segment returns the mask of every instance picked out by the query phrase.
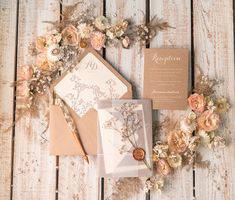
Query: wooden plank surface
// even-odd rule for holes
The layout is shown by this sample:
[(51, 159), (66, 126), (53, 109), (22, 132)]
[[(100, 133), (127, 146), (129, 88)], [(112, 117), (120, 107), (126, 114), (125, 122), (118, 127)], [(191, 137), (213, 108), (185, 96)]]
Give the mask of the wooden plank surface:
[[(226, 117), (226, 123), (221, 132), (227, 139), (229, 146), (223, 150), (217, 150), (210, 152), (207, 150), (202, 150), (202, 155), (204, 152), (204, 158), (210, 161), (210, 167), (207, 169), (196, 169), (196, 174), (195, 178), (196, 186), (196, 199), (219, 200), (230, 200), (235, 199), (235, 174), (234, 170), (235, 158), (235, 134), (234, 121), (235, 117), (234, 98), (234, 49), (233, 16), (233, 0), (211, 0), (205, 1), (199, 0), (194, 2), (194, 35), (195, 57), (195, 64), (201, 67), (206, 74), (213, 78), (215, 78), (225, 81), (219, 85), (216, 91), (218, 95), (228, 97), (230, 102), (233, 106), (231, 112)], [(231, 132), (227, 132), (229, 128)]]
[[(30, 117), (20, 120), (17, 124), (15, 131), (14, 148), (13, 186), (13, 199), (16, 200), (48, 199), (55, 199), (55, 185), (56, 181), (55, 164), (55, 157), (49, 156), (48, 145), (49, 143), (42, 137), (48, 138), (48, 131), (45, 135), (41, 135), (45, 127), (45, 123), (37, 119), (32, 119)], [(24, 0), (19, 0), (19, 14), (18, 18), (19, 22), (18, 27), (18, 48), (17, 63), (18, 67), (24, 64), (29, 64), (33, 62), (32, 58), (28, 53), (28, 47), (35, 37), (45, 33), (46, 29), (49, 25), (42, 22), (50, 20), (54, 21), (59, 19), (59, 15), (60, 9), (58, 0), (34, 0), (30, 1)], [(41, 111), (46, 108), (40, 107)]]
[[(89, 166), (80, 156), (59, 156), (59, 174), (58, 181), (59, 185), (58, 190), (58, 199), (61, 200), (86, 200), (90, 199), (94, 200), (98, 199), (99, 193), (99, 180), (97, 177), (96, 158), (93, 156), (89, 156)], [(98, 16), (103, 14), (103, 0), (94, 0), (92, 1), (85, 1), (79, 5), (78, 9), (82, 11), (86, 10), (88, 8), (94, 8), (93, 15)], [(78, 1), (76, 0), (63, 0), (63, 8), (66, 6), (72, 5)]]
[[(156, 15), (160, 18), (165, 20), (174, 28), (170, 28), (166, 31), (160, 32), (158, 36), (150, 44), (150, 48), (186, 48), (191, 49), (191, 6), (190, 1), (184, 0), (170, 1), (172, 0), (150, 0), (150, 16), (152, 17)], [(170, 176), (166, 178), (165, 188), (161, 194), (157, 193), (151, 193), (151, 199), (157, 199), (168, 200), (172, 199), (189, 200), (193, 199), (193, 173), (192, 169), (188, 170), (184, 169), (175, 172), (173, 176)], [(168, 111), (163, 110), (159, 111), (155, 111), (154, 115), (155, 119), (161, 123), (168, 117), (170, 122), (163, 126), (163, 132), (156, 132), (156, 138), (163, 138), (164, 140), (164, 135), (173, 128), (176, 121), (186, 113), (185, 111)], [(189, 91), (190, 89), (191, 82), (189, 79)]]
[[(121, 47), (116, 48), (112, 47), (106, 48), (106, 57), (107, 61), (111, 63), (113, 67), (114, 67), (132, 84), (133, 88), (133, 92), (134, 98), (140, 97), (141, 89), (142, 91), (143, 71), (143, 56), (142, 51), (138, 43), (129, 49), (125, 49)], [(112, 23), (124, 18), (127, 19), (132, 19), (135, 24), (145, 23), (145, 5), (146, 7), (145, 1), (139, 0), (132, 0), (128, 1), (122, 0), (106, 0), (106, 16), (112, 19)], [(128, 185), (135, 183), (134, 179), (133, 182), (123, 181), (126, 185), (126, 189), (123, 193), (118, 196), (113, 195), (118, 187), (115, 183), (116, 179), (105, 179), (104, 188), (104, 199), (108, 199), (112, 200), (123, 199), (130, 200), (145, 199), (146, 194), (143, 190), (139, 192), (128, 198), (128, 190), (135, 188)]]
[[(14, 89), (9, 87), (15, 76), (15, 55), (18, 66), (32, 62), (28, 53), (28, 45), (36, 36), (45, 33), (48, 25), (41, 21), (59, 20), (60, 9), (59, 0), (19, 0), (18, 31), (18, 41), (16, 45), (17, 15), (17, 1), (10, 0), (8, 1), (0, 1), (0, 20), (1, 24), (0, 43), (0, 120), (0, 199), (6, 200), (11, 198), (11, 178), (13, 179), (12, 200), (23, 199), (27, 200), (36, 199), (48, 200), (56, 199), (56, 192), (60, 200), (94, 200), (100, 198), (102, 189), (100, 182), (96, 177), (96, 163), (95, 158), (90, 158), (91, 163), (89, 167), (80, 157), (68, 157), (64, 156), (59, 158), (58, 177), (56, 175), (56, 158), (48, 154), (48, 142), (42, 138), (48, 138), (48, 131), (44, 135), (40, 135), (44, 127), (39, 120), (34, 120), (29, 117), (20, 121), (15, 128), (15, 135), (12, 139), (12, 129), (3, 134), (3, 129), (12, 121), (13, 111)], [(193, 1), (193, 6), (189, 0), (151, 0), (147, 1), (139, 0), (106, 0), (103, 7), (103, 0), (85, 1), (84, 6), (95, 5), (95, 14), (102, 14), (105, 6), (106, 15), (114, 20), (122, 18), (133, 18), (136, 23), (143, 22), (146, 9), (146, 2), (150, 2), (150, 17), (156, 14), (170, 23), (174, 28), (159, 33), (158, 37), (151, 42), (150, 47), (185, 47), (191, 49), (191, 33), (194, 39), (195, 66), (199, 65), (203, 71), (213, 77), (225, 80), (218, 88), (218, 94), (228, 96), (233, 107), (227, 118), (226, 123), (222, 130), (224, 131), (227, 139), (230, 144), (226, 149), (208, 153), (208, 150), (202, 150), (205, 159), (211, 161), (209, 169), (195, 169), (195, 198), (193, 192), (193, 171), (184, 169), (175, 173), (173, 177), (167, 178), (166, 187), (161, 194), (157, 193), (151, 193), (151, 199), (157, 199), (166, 200), (170, 199), (185, 200), (195, 199), (199, 200), (228, 200), (235, 199), (235, 173), (233, 169), (235, 161), (235, 135), (235, 127), (234, 120), (235, 116), (234, 99), (235, 88), (234, 81), (234, 57), (233, 0), (201, 0)], [(129, 50), (118, 48), (108, 48), (105, 52), (107, 60), (116, 68), (134, 85), (134, 98), (140, 98), (143, 86), (143, 55), (137, 44)], [(171, 119), (176, 119), (185, 113), (183, 112), (160, 111), (154, 113), (155, 119), (161, 122), (167, 117)], [(108, 199), (109, 195), (114, 192), (113, 187), (116, 179), (104, 179), (104, 199)], [(147, 195), (142, 191), (132, 196), (127, 200), (144, 200)], [(63, 4), (70, 5), (77, 0), (63, 0)], [(11, 162), (13, 154), (13, 177), (11, 177)], [(193, 9), (193, 19), (191, 19), (191, 5)], [(18, 46), (18, 55), (16, 50), (14, 46)], [(58, 180), (58, 191), (56, 191), (56, 185)], [(190, 33), (192, 25), (194, 32)], [(14, 150), (11, 148), (13, 143)], [(114, 200), (115, 196), (110, 199)]]
[(10, 199), (11, 191), (11, 172), (12, 148), (11, 150), (12, 142), (12, 131), (11, 127), (6, 133), (5, 131), (10, 125), (12, 123), (14, 99), (14, 88), (10, 88), (11, 83), (14, 81), (15, 67), (15, 53), (16, 33), (17, 23), (16, 25), (17, 13), (17, 2), (13, 0), (8, 1), (0, 1), (0, 53), (1, 51), (0, 58), (0, 107), (0, 164), (0, 199)]

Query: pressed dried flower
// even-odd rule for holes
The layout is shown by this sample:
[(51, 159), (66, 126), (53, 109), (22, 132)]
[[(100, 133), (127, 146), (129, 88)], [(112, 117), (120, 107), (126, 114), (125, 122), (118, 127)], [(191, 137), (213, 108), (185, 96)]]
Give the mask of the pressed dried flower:
[(199, 146), (201, 141), (200, 140), (200, 136), (194, 136), (190, 138), (190, 143), (189, 141), (188, 149), (191, 151), (196, 151), (197, 150)]
[(151, 177), (145, 181), (144, 190), (146, 193), (150, 191), (154, 191), (161, 192), (161, 191), (164, 186), (164, 180), (161, 178), (159, 178), (155, 176)]
[(167, 157), (167, 161), (170, 166), (170, 167), (175, 168), (180, 167), (182, 164), (182, 158), (180, 154), (177, 154), (173, 153), (171, 154)]
[(180, 153), (185, 151), (189, 143), (189, 140), (192, 135), (188, 133), (186, 133), (180, 130), (174, 130), (170, 132), (168, 136), (168, 141), (169, 149), (173, 152)]
[(185, 118), (181, 121), (180, 122), (180, 128), (183, 132), (191, 134), (189, 133), (192, 133), (195, 129), (196, 131), (197, 124), (195, 119), (191, 119), (187, 117)]
[(218, 135), (214, 137), (208, 145), (209, 148), (224, 148), (226, 146), (226, 142), (224, 138), (220, 136), (219, 137)]
[(129, 37), (125, 36), (121, 41), (122, 42), (122, 46), (125, 48), (128, 48), (130, 44), (130, 40)]

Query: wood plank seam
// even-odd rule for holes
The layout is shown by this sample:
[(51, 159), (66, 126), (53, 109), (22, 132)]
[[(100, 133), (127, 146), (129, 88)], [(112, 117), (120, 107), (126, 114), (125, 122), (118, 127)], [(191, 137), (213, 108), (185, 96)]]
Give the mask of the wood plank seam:
[[(15, 86), (13, 96), (14, 94), (13, 101), (13, 120), (12, 135), (12, 139), (11, 150), (12, 148), (11, 155), (11, 182), (10, 195), (10, 199), (12, 200), (13, 198), (13, 184), (14, 164), (14, 154), (15, 136), (15, 131), (16, 113), (16, 88)], [(15, 68), (14, 81), (18, 80), (17, 79), (17, 67), (18, 61), (17, 63), (18, 57), (18, 36), (19, 16), (19, 0), (17, 0), (16, 5), (16, 24), (15, 41), (15, 55), (14, 62)]]

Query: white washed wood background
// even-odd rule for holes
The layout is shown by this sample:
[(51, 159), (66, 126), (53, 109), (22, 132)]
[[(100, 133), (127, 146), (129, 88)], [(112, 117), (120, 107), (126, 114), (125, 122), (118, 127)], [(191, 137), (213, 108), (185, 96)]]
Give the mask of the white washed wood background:
[[(63, 9), (58, 0), (0, 0), (0, 120), (0, 200), (51, 200), (55, 199), (62, 200), (91, 200), (104, 199), (112, 193), (112, 185), (115, 180), (108, 179), (102, 180), (96, 178), (96, 163), (95, 158), (91, 158), (91, 164), (87, 165), (78, 157), (54, 157), (48, 155), (48, 144), (42, 137), (48, 138), (48, 132), (43, 136), (39, 134), (44, 128), (39, 121), (31, 120), (30, 118), (20, 121), (17, 126), (5, 133), (2, 132), (15, 117), (14, 89), (10, 87), (11, 82), (15, 80), (18, 65), (31, 62), (27, 52), (28, 45), (36, 36), (45, 32), (48, 25), (42, 22), (59, 20)], [(124, 17), (128, 18), (132, 17), (137, 24), (144, 21), (144, 15), (151, 17), (156, 15), (168, 21), (173, 28), (160, 33), (157, 38), (151, 42), (150, 47), (186, 47), (190, 49), (191, 61), (191, 77), (194, 77), (194, 66), (200, 66), (208, 75), (225, 80), (218, 88), (218, 94), (228, 96), (232, 106), (234, 102), (235, 85), (234, 78), (234, 4), (233, 0), (198, 0), (192, 1), (184, 0), (91, 0), (86, 2), (84, 7), (93, 5), (96, 15), (104, 13), (115, 20)], [(160, 199), (165, 200), (173, 199), (178, 200), (235, 200), (235, 194), (235, 107), (233, 106), (225, 125), (224, 131), (230, 144), (225, 150), (220, 150), (210, 153), (202, 149), (205, 154), (204, 158), (211, 161), (209, 169), (181, 170), (167, 180), (167, 186), (162, 194), (154, 193), (147, 195), (142, 191), (128, 200)], [(102, 55), (135, 86), (135, 98), (141, 98), (143, 77), (143, 55), (137, 45), (129, 50), (112, 48), (107, 48)], [(161, 111), (154, 111), (154, 117), (160, 121), (166, 116), (175, 119), (183, 112)], [(63, 0), (64, 5), (72, 5), (77, 0)], [(193, 79), (191, 78), (189, 85), (193, 86)]]

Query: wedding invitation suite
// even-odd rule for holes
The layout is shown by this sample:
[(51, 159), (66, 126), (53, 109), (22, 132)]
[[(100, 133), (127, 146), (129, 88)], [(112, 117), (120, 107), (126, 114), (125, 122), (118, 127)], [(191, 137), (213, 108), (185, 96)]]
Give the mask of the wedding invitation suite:
[(124, 99), (132, 98), (132, 92), (130, 83), (125, 80), (121, 75), (94, 50), (89, 49), (79, 58), (79, 62), (75, 68), (66, 72), (52, 85), (51, 89), (52, 93), (58, 96), (64, 103), (74, 122), (74, 124), (80, 137), (79, 139), (82, 143), (78, 144), (70, 130), (69, 127), (71, 120), (67, 119), (68, 115), (58, 106), (53, 103), (50, 107), (50, 153), (53, 155), (82, 155), (82, 146), (88, 155), (96, 155), (97, 147), (97, 106), (99, 100), (115, 99), (126, 98)]
[(145, 49), (144, 56), (145, 54), (144, 63), (144, 88), (143, 97), (146, 98), (152, 99), (153, 103), (153, 109), (183, 110), (187, 108), (188, 84), (188, 49), (165, 49), (152, 48), (148, 49)]
[(151, 100), (107, 100), (105, 101), (99, 101), (98, 108), (98, 124), (99, 128), (98, 135), (98, 148), (97, 152), (98, 168), (98, 177), (128, 177), (151, 176), (152, 172), (152, 160), (152, 113)]

